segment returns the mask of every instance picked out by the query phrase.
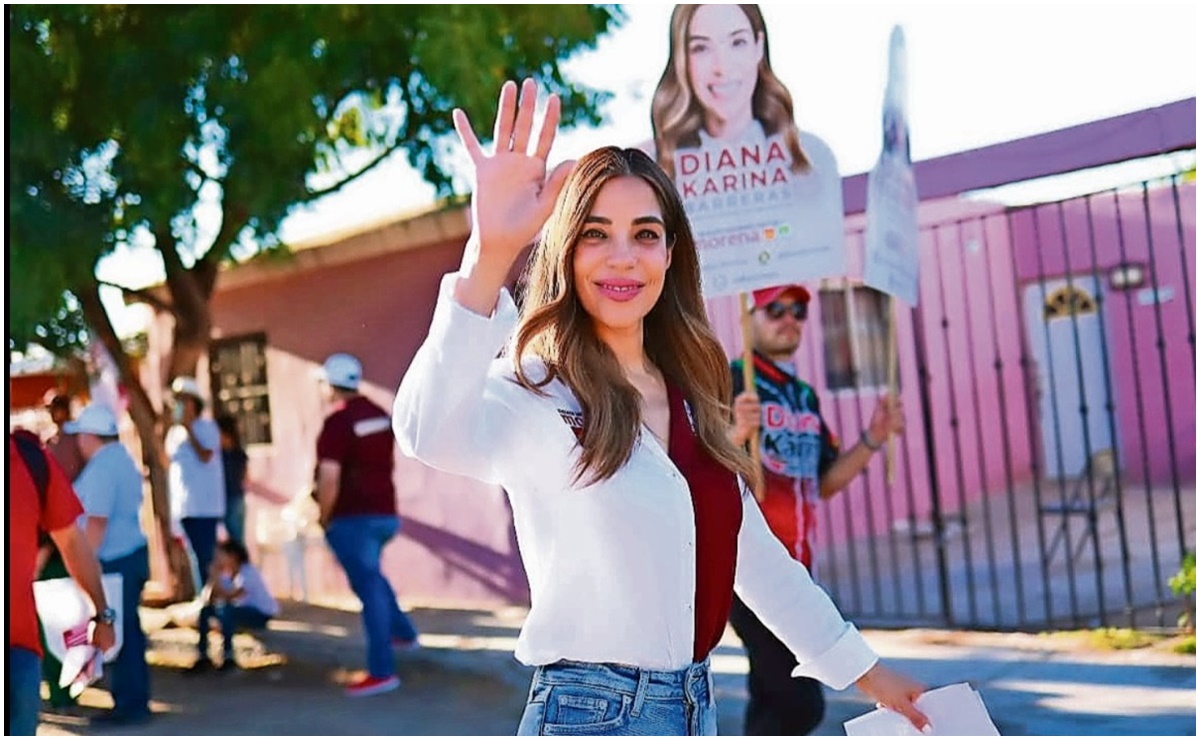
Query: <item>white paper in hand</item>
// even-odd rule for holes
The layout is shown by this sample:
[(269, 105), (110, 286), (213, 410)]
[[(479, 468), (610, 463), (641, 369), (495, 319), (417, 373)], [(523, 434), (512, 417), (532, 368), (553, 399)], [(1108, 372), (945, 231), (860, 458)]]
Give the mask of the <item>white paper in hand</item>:
[[(53, 656), (64, 663), (64, 669), (68, 663), (81, 668), (91, 657), (93, 651), (90, 645), (90, 619), (94, 616), (95, 610), (89, 598), (70, 577), (34, 582), (34, 594), (37, 613), (45, 631), (47, 647)], [(122, 642), (123, 627), (122, 600), (122, 578), (120, 574), (105, 574), (101, 579), (107, 602), (117, 612), (114, 627), (116, 642), (112, 648), (105, 653), (104, 660), (109, 663), (118, 655)]]
[(923, 734), (934, 736), (999, 736), (998, 732), (979, 694), (966, 683), (959, 683), (927, 691), (916, 700), (915, 705), (930, 719), (930, 728), (922, 734), (902, 715), (889, 709), (878, 709), (843, 723), (847, 736), (919, 736)]

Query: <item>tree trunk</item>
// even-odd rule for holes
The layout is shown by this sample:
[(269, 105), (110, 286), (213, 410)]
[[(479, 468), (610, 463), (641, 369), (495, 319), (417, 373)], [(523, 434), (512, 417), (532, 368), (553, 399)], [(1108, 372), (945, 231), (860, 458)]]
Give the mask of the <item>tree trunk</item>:
[(118, 368), (119, 374), (130, 400), (130, 413), (142, 444), (143, 460), (149, 472), (151, 488), (151, 507), (160, 540), (163, 545), (172, 580), (171, 587), (175, 601), (185, 601), (194, 598), (198, 585), (194, 583), (189, 559), (182, 545), (172, 534), (162, 433), (159, 415), (133, 371), (131, 362), (120, 342), (100, 299), (98, 282), (90, 282), (75, 292), (90, 328), (109, 353)]

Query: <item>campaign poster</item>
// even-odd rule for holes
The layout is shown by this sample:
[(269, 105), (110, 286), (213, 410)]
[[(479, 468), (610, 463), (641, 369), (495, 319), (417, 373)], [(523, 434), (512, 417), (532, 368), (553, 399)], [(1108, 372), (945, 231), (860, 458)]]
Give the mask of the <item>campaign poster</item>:
[(797, 129), (791, 95), (771, 68), (766, 24), (757, 5), (677, 5), (672, 15), (668, 62), (651, 104), (655, 154), (661, 166), (673, 177), (696, 237), (705, 296), (711, 298), (787, 283), (802, 283), (845, 274), (842, 186), (832, 150), (816, 136)]
[(918, 225), (918, 197), (911, 159), (907, 113), (907, 85), (905, 44), (902, 29), (897, 25), (892, 31), (889, 48), (889, 71), (883, 109), (883, 144), (878, 161), (868, 176), (863, 280), (865, 284), (902, 300), (910, 306), (917, 306), (919, 290)]

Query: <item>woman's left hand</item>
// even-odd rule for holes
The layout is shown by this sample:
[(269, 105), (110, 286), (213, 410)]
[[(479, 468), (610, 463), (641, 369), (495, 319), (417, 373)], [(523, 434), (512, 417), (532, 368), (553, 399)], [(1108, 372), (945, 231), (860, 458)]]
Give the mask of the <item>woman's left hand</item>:
[(878, 706), (887, 708), (902, 714), (921, 732), (929, 728), (929, 720), (913, 703), (925, 690), (924, 686), (912, 679), (891, 670), (880, 663), (877, 663), (855, 683), (858, 689), (876, 702)]

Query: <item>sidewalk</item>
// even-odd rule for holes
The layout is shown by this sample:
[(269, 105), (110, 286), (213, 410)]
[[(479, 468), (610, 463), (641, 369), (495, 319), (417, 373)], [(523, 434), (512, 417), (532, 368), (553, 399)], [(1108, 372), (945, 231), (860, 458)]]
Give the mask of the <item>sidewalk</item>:
[[(194, 629), (166, 626), (165, 610), (144, 610), (150, 637), (155, 720), (110, 734), (161, 735), (512, 735), (521, 712), (531, 672), (511, 657), (524, 612), (518, 609), (495, 611), (420, 608), (410, 612), (422, 632), (422, 650), (396, 656), (403, 687), (391, 694), (363, 699), (344, 699), (339, 688), (363, 662), (363, 648), (357, 612), (285, 601), (283, 617), (258, 636), (240, 635), (235, 642), (239, 661), (248, 669), (227, 675), (183, 676), (178, 670), (194, 661)], [(968, 680), (981, 693), (1003, 735), (1196, 735), (1196, 664), (1193, 656), (1176, 655), (1160, 647), (1126, 651), (1097, 651), (1070, 637), (930, 630), (868, 631), (864, 634), (891, 665), (933, 686)], [(745, 704), (745, 657), (730, 631), (713, 657), (722, 735), (738, 735)], [(841, 722), (873, 708), (855, 689), (827, 693), (828, 714), (817, 734), (842, 735)], [(39, 734), (100, 735), (81, 717), (44, 714)], [(85, 706), (108, 706), (108, 693), (92, 688), (84, 696)]]

